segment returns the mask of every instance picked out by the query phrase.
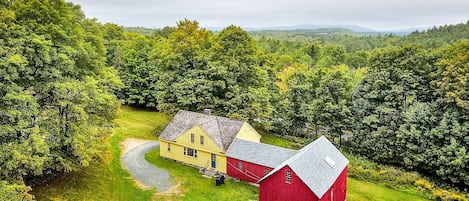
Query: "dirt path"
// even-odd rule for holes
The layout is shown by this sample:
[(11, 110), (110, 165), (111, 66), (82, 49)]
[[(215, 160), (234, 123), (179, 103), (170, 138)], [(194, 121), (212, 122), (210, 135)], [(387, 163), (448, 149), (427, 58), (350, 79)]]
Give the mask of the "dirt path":
[(146, 161), (144, 157), (146, 153), (154, 149), (159, 148), (159, 142), (157, 141), (142, 140), (140, 139), (130, 138), (123, 141), (122, 143), (124, 147), (123, 154), (121, 161), (122, 164), (129, 172), (143, 187), (156, 189), (159, 192), (164, 192), (168, 190), (173, 186), (173, 182), (167, 171), (158, 168)]

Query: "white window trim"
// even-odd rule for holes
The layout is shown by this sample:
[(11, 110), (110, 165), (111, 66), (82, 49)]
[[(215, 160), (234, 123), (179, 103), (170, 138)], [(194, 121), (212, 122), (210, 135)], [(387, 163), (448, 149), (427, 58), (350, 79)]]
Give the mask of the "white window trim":
[(290, 184), (292, 183), (292, 175), (290, 170), (286, 170), (285, 173), (285, 183)]

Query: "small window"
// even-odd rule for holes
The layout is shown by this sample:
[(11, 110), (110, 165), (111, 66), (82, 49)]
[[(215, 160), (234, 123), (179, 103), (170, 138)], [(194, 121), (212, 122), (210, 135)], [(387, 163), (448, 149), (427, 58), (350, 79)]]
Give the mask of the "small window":
[(243, 170), (243, 163), (242, 162), (238, 162), (238, 168), (239, 170)]
[(290, 170), (286, 170), (285, 173), (285, 182), (289, 184), (291, 184), (291, 171)]
[(331, 169), (335, 169), (336, 168), (336, 164), (334, 160), (328, 156), (327, 156), (323, 159), (324, 161)]
[(184, 155), (190, 156), (196, 158), (197, 158), (197, 151), (196, 149), (188, 148), (185, 147), (184, 150)]
[(203, 145), (204, 143), (204, 136), (200, 136), (200, 144)]
[(265, 175), (266, 175), (271, 171), (270, 168), (265, 168)]
[(194, 143), (194, 133), (191, 133), (191, 143)]
[(169, 153), (171, 150), (171, 143), (168, 143), (167, 150)]

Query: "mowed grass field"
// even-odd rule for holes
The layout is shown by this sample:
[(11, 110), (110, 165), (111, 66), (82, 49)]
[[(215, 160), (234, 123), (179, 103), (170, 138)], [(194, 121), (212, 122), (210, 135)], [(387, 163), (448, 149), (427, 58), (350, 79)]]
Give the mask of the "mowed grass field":
[[(69, 173), (49, 183), (34, 188), (33, 192), (37, 200), (84, 200), (88, 201), (115, 200), (131, 200), (135, 201), (158, 200), (186, 200), (197, 201), (226, 200), (249, 201), (258, 199), (258, 188), (243, 182), (237, 182), (231, 179), (226, 180), (226, 185), (218, 187), (214, 184), (214, 179), (208, 179), (201, 176), (197, 169), (180, 164), (176, 162), (163, 159), (159, 157), (159, 150), (150, 151), (146, 156), (146, 160), (157, 166), (168, 170), (170, 174), (178, 182), (178, 186), (174, 188), (175, 193), (169, 194), (157, 194), (152, 190), (143, 190), (136, 185), (127, 171), (123, 169), (120, 163), (121, 150), (120, 142), (128, 137), (147, 139), (156, 139), (153, 133), (159, 133), (168, 123), (171, 117), (163, 115), (157, 112), (122, 106), (122, 116), (114, 121), (117, 125), (108, 143), (103, 145), (110, 148), (103, 156), (104, 163), (97, 165), (92, 165), (80, 171)], [(411, 193), (394, 190), (382, 185), (348, 178), (347, 201), (386, 201), (409, 200), (421, 201), (427, 200)], [(285, 147), (293, 146), (293, 143), (269, 134), (263, 134), (262, 142)]]

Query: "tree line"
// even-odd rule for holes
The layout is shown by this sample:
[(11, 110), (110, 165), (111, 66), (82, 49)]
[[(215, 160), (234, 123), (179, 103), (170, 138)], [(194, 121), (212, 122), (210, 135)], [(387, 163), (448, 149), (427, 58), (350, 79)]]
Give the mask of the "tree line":
[[(469, 96), (468, 36), (469, 24), (450, 25), (404, 36), (362, 36), (336, 35), (304, 40), (284, 40), (273, 37), (254, 38), (240, 27), (230, 26), (216, 33), (200, 27), (197, 21), (181, 20), (174, 27), (165, 27), (144, 35), (129, 31), (116, 24), (101, 24), (84, 16), (79, 6), (59, 0), (0, 0), (0, 106), (3, 111), (0, 115), (0, 194), (24, 197), (37, 177), (45, 178), (81, 168), (99, 160), (101, 149), (99, 144), (107, 138), (120, 103), (141, 107), (155, 108), (162, 112), (173, 113), (181, 109), (196, 111), (211, 109), (218, 115), (249, 121), (257, 128), (285, 137), (309, 139), (322, 134), (330, 136), (336, 144), (378, 162), (392, 164), (440, 178), (444, 181), (461, 189), (467, 188), (469, 181), (469, 158), (467, 152), (469, 145)], [(447, 40), (446, 32), (455, 33)], [(354, 42), (364, 48), (354, 48)]]

